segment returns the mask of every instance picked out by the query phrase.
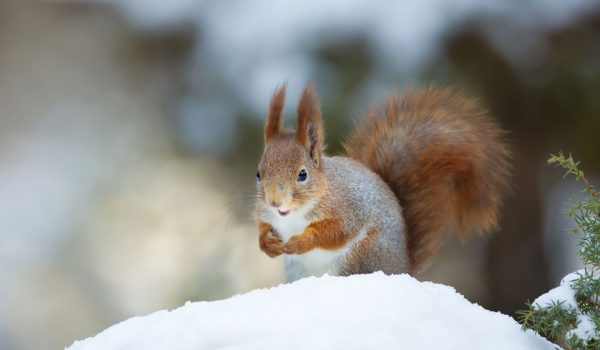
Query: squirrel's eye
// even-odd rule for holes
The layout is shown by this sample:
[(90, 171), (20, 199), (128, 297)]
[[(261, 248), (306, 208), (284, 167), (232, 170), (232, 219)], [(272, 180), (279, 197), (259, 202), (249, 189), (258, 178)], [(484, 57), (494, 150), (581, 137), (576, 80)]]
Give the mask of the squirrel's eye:
[(256, 176), (257, 181), (260, 182), (261, 178), (260, 173), (261, 172), (257, 171)]
[(305, 181), (307, 177), (307, 173), (306, 173), (305, 169), (302, 169), (299, 174), (298, 177), (298, 181)]

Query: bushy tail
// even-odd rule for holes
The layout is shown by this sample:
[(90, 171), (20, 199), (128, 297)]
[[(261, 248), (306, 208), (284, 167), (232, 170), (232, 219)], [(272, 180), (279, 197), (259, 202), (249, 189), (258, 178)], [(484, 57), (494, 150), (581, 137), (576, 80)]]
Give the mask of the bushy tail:
[(453, 232), (463, 241), (471, 234), (492, 230), (497, 224), (503, 195), (509, 187), (508, 182), (510, 171), (510, 153), (503, 139), (505, 133), (474, 100), (451, 89), (440, 89), (429, 88), (421, 90), (409, 90), (402, 96), (391, 98), (387, 104), (383, 115), (379, 112), (372, 112), (369, 117), (358, 124), (354, 133), (344, 145), (348, 156), (363, 163), (379, 175), (391, 188), (399, 200), (406, 226), (406, 240), (410, 263), (409, 272), (416, 274), (424, 269), (438, 250), (446, 233)]

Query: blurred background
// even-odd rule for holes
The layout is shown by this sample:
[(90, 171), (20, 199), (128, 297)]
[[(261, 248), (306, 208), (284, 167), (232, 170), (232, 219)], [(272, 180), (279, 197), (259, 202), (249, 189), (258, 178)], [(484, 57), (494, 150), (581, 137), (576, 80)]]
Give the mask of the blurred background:
[(540, 0), (518, 1), (466, 0), (391, 1), (345, 0), (329, 1), (155, 0), (54, 1), (0, 0), (0, 349), (60, 349), (129, 317), (180, 306), (188, 300), (213, 300), (282, 282), (282, 259), (271, 260), (259, 251), (252, 216), (255, 170), (262, 148), (262, 126), (270, 95), (278, 83), (288, 81), (287, 120), (292, 125), (299, 92), (307, 81), (313, 81), (322, 101), (330, 153), (339, 153), (341, 140), (361, 113), (402, 88), (433, 83), (458, 85), (480, 98), (510, 133), (515, 153), (514, 192), (505, 205), (501, 230), (492, 236), (472, 239), (465, 247), (451, 239), (422, 279), (449, 284), (475, 303), (510, 314), (558, 283), (562, 276), (578, 267), (575, 242), (566, 231), (565, 205), (582, 187), (545, 164), (549, 153), (572, 152), (594, 183), (600, 173), (600, 3), (595, 0)]

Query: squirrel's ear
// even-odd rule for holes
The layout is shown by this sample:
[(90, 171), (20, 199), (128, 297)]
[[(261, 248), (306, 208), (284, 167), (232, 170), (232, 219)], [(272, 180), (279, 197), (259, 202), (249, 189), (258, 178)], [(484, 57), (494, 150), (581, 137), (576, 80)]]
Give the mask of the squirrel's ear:
[(282, 114), (283, 110), (286, 91), (286, 83), (276, 89), (271, 98), (268, 116), (265, 126), (264, 133), (265, 142), (268, 142), (272, 138), (277, 135), (282, 131)]
[(317, 166), (320, 166), (321, 158), (323, 150), (324, 136), (320, 105), (315, 89), (311, 83), (308, 83), (304, 89), (301, 96), (298, 107), (297, 140), (300, 144), (305, 146), (309, 150), (311, 158)]

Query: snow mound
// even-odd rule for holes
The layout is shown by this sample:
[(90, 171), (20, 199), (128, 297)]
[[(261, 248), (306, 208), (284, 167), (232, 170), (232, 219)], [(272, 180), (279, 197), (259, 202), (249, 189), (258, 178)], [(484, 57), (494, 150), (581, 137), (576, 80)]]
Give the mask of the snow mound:
[(429, 282), (420, 282), (407, 275), (388, 276), (381, 273), (345, 277), (308, 278), (266, 290), (256, 290), (246, 294), (215, 302), (189, 302), (174, 311), (159, 311), (144, 317), (134, 317), (111, 327), (92, 338), (75, 342), (68, 350), (117, 349), (315, 349), (521, 349), (554, 349), (553, 344), (531, 331), (522, 331), (519, 324), (507, 315), (492, 312), (468, 301), (452, 288)]
[(538, 308), (547, 306), (551, 306), (555, 301), (563, 302), (565, 307), (570, 307), (577, 308), (577, 304), (575, 300), (575, 292), (571, 285), (572, 283), (580, 277), (580, 275), (584, 273), (584, 270), (579, 270), (565, 276), (561, 281), (559, 286), (540, 296), (534, 300), (533, 305)]
[(561, 308), (566, 310), (571, 309), (575, 309), (577, 316), (577, 327), (566, 334), (566, 338), (570, 338), (574, 336), (584, 341), (590, 340), (596, 337), (596, 327), (591, 317), (583, 312), (580, 309), (575, 299), (575, 290), (573, 286), (573, 283), (586, 273), (584, 269), (581, 269), (565, 276), (561, 281), (559, 286), (540, 296), (533, 302), (534, 307), (538, 309), (551, 306), (555, 303), (561, 303)]

